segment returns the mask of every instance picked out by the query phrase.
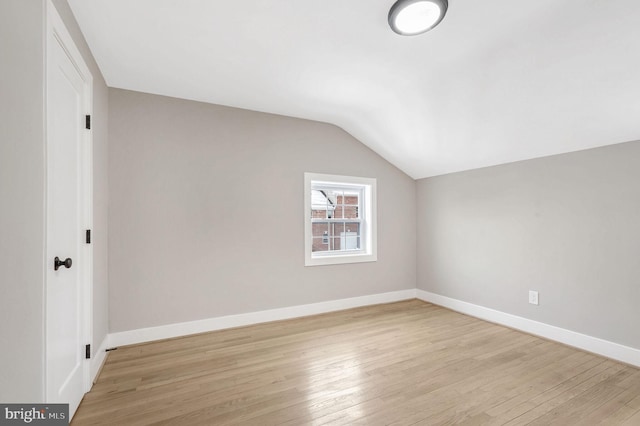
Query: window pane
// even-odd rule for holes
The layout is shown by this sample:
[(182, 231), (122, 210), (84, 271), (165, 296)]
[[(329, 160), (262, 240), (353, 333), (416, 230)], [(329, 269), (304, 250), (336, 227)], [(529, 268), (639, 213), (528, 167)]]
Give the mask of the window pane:
[(336, 218), (341, 218), (350, 219), (359, 218), (359, 213), (358, 209), (360, 196), (358, 192), (350, 192), (342, 191), (337, 199), (336, 210)]
[(322, 251), (326, 251), (330, 250), (330, 241), (329, 237), (330, 225), (328, 222), (317, 222), (312, 224), (312, 235), (313, 239), (312, 244), (312, 252)]
[(344, 207), (343, 205), (343, 217), (347, 219), (355, 219), (359, 218), (359, 210), (357, 205), (353, 206), (349, 205), (345, 205)]
[(342, 251), (347, 250), (360, 250), (361, 246), (361, 239), (360, 230), (361, 224), (358, 222), (341, 222), (318, 222), (312, 223), (312, 252)]
[(326, 243), (325, 243), (323, 238), (321, 237), (319, 238), (313, 238), (312, 241), (312, 252), (319, 252), (328, 251), (329, 249), (328, 238)]
[(359, 203), (359, 195), (360, 194), (356, 193), (351, 194), (345, 193), (344, 196), (344, 200), (341, 204), (348, 205), (357, 206)]
[(313, 238), (326, 236), (330, 230), (330, 224), (327, 222), (314, 222), (316, 223), (312, 223), (312, 234)]
[(344, 231), (340, 233), (341, 246), (342, 250), (359, 250), (361, 246), (360, 243), (361, 240), (360, 235), (360, 224), (356, 222), (346, 222), (344, 227)]
[(338, 188), (316, 186), (312, 191), (312, 198), (311, 203), (312, 209), (311, 218), (332, 218), (337, 219), (348, 218), (346, 219), (360, 218), (358, 209), (360, 204), (361, 191), (355, 190), (345, 190)]
[(330, 236), (335, 236), (339, 235), (339, 233), (343, 231), (344, 225), (342, 222), (333, 222), (329, 224), (329, 230)]
[(345, 221), (344, 226), (345, 227), (344, 232), (353, 233), (360, 235), (360, 223), (356, 222), (346, 222)]
[(326, 219), (327, 217), (327, 211), (323, 209), (312, 209), (311, 212), (311, 218), (314, 219)]
[(333, 212), (335, 209), (335, 203), (329, 198), (327, 190), (312, 189), (311, 194), (311, 218), (318, 218), (322, 219), (329, 218), (333, 217)]

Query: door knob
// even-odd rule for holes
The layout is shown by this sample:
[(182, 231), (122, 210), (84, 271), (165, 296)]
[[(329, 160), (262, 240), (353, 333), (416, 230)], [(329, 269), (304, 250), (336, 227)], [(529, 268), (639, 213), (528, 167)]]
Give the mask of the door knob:
[(71, 267), (72, 265), (72, 260), (71, 258), (67, 258), (67, 259), (63, 261), (58, 258), (60, 257), (55, 257), (54, 262), (54, 270), (56, 270), (56, 271), (62, 266), (66, 267), (67, 269)]

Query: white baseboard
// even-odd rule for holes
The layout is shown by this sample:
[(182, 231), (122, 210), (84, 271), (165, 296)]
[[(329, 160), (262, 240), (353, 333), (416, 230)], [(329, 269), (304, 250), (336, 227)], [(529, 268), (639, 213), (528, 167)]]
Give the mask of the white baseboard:
[(114, 347), (134, 344), (218, 330), (274, 321), (301, 317), (352, 308), (411, 299), (416, 297), (416, 289), (398, 291), (323, 302), (262, 311), (206, 319), (113, 333), (109, 334), (108, 345)]
[(640, 350), (598, 338), (539, 322), (466, 302), (417, 289), (416, 294), (417, 298), (455, 311), (542, 337), (632, 365), (640, 367)]
[(98, 348), (93, 351), (90, 367), (91, 383), (95, 383), (97, 376), (101, 369), (106, 359), (107, 354), (106, 349), (108, 348), (109, 336), (110, 335), (106, 335)]

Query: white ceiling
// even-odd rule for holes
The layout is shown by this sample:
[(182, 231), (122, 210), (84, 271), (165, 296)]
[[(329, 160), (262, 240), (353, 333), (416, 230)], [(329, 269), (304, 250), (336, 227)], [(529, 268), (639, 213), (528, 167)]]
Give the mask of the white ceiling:
[(387, 24), (387, 13), (394, 0), (68, 0), (109, 86), (328, 122), (339, 126), (414, 178), (419, 178), (640, 139), (640, 0), (451, 0), (447, 16), (436, 30), (408, 38), (393, 33)]

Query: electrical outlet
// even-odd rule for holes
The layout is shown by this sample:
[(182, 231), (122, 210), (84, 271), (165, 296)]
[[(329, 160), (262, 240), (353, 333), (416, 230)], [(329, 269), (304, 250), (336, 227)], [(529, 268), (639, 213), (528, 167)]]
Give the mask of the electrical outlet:
[(539, 305), (539, 302), (538, 291), (529, 290), (529, 303), (535, 305)]

